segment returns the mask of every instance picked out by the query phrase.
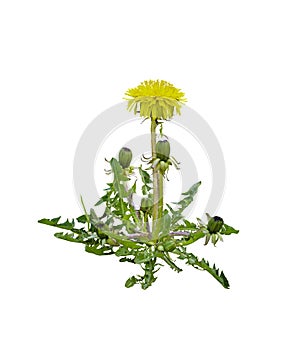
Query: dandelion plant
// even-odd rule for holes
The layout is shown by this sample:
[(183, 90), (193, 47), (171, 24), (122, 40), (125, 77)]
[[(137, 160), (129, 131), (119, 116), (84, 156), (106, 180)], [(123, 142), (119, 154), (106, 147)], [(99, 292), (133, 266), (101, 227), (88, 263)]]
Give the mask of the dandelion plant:
[[(82, 200), (84, 214), (72, 220), (61, 221), (61, 217), (39, 220), (40, 223), (56, 227), (62, 230), (54, 235), (58, 238), (73, 242), (84, 244), (86, 252), (98, 255), (114, 255), (122, 262), (127, 262), (139, 265), (142, 270), (141, 274), (129, 277), (124, 285), (128, 288), (140, 283), (142, 289), (147, 289), (157, 278), (156, 274), (163, 265), (167, 265), (176, 272), (182, 272), (176, 261), (181, 260), (197, 269), (206, 271), (213, 277), (225, 288), (229, 288), (229, 283), (223, 272), (203, 258), (198, 257), (187, 250), (187, 246), (201, 239), (205, 245), (210, 243), (214, 245), (223, 240), (223, 235), (237, 234), (238, 230), (226, 224), (221, 217), (207, 214), (207, 221), (202, 220), (198, 217), (193, 221), (184, 217), (184, 211), (192, 202), (202, 182), (197, 182), (182, 194), (182, 199), (171, 204), (164, 203), (164, 183), (170, 169), (180, 169), (180, 165), (177, 159), (172, 156), (171, 147), (167, 137), (163, 135), (163, 124), (177, 114), (181, 115), (181, 107), (186, 101), (185, 94), (168, 82), (159, 80), (154, 81), (150, 80), (142, 83), (136, 87), (128, 90), (125, 94), (125, 98), (128, 102), (128, 111), (123, 113), (134, 112), (149, 123), (149, 144), (152, 148), (150, 157), (143, 155), (139, 166), (132, 166), (133, 153), (130, 148), (124, 147), (120, 149), (117, 158), (108, 159), (109, 168), (107, 172), (110, 176), (103, 194), (95, 204), (94, 208), (87, 211)], [(137, 176), (140, 180), (142, 197), (137, 205), (135, 201), (137, 192)], [(98, 206), (101, 210), (100, 216), (96, 210)]]

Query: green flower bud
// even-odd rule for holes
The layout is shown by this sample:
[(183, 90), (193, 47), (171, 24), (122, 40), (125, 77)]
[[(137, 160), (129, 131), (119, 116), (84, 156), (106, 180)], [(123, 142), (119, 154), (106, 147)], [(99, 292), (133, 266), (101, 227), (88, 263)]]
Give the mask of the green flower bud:
[(171, 251), (172, 251), (176, 248), (176, 244), (175, 240), (171, 239), (166, 241), (163, 244), (164, 250), (168, 252)]
[(119, 156), (119, 162), (123, 169), (128, 168), (130, 165), (132, 158), (132, 151), (128, 148), (124, 147), (120, 149)]
[(147, 198), (142, 198), (140, 208), (141, 211), (145, 213), (149, 213), (150, 212), (152, 207), (152, 203), (151, 199)]
[(223, 219), (221, 217), (215, 216), (211, 218), (208, 223), (207, 228), (210, 234), (214, 234), (219, 232), (221, 229), (224, 223)]
[(135, 276), (130, 277), (126, 282), (125, 285), (126, 288), (129, 288), (133, 286), (137, 283), (137, 280)]
[(170, 143), (166, 140), (161, 140), (163, 141), (158, 141), (156, 145), (156, 154), (157, 158), (162, 159), (160, 160), (166, 161), (169, 159), (170, 153)]

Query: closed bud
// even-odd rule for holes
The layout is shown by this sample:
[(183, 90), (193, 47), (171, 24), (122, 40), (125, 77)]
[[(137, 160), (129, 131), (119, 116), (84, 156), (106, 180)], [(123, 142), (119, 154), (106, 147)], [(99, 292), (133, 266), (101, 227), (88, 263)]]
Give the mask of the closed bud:
[(129, 288), (133, 286), (137, 283), (137, 280), (135, 276), (130, 277), (126, 282), (125, 285), (126, 288)]
[(160, 160), (166, 161), (169, 159), (170, 153), (170, 143), (166, 140), (161, 140), (163, 141), (158, 141), (156, 145), (156, 154), (157, 158), (162, 159)]
[(142, 198), (140, 208), (141, 211), (145, 213), (149, 213), (151, 211), (152, 203), (151, 199), (147, 198)]
[(124, 169), (129, 167), (132, 159), (132, 151), (128, 148), (124, 147), (120, 149), (119, 156), (119, 162), (122, 168)]
[(163, 244), (164, 250), (168, 252), (171, 251), (173, 251), (176, 247), (176, 241), (173, 239), (172, 239), (165, 241)]
[(224, 223), (223, 219), (222, 218), (218, 216), (215, 216), (211, 218), (208, 223), (207, 228), (210, 234), (214, 234), (219, 232), (221, 229)]

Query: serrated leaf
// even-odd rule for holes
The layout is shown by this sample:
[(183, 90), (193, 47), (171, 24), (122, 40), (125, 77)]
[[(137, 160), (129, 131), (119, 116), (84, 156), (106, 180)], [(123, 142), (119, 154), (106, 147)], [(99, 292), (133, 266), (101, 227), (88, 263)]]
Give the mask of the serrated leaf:
[(49, 219), (44, 218), (39, 220), (38, 219), (38, 223), (40, 223), (54, 226), (57, 225), (61, 217), (57, 217), (59, 218)]
[(156, 252), (156, 256), (163, 260), (165, 262), (169, 265), (171, 269), (177, 272), (181, 272), (182, 270), (182, 269), (178, 267), (170, 257), (168, 254), (161, 252)]
[(194, 231), (199, 230), (199, 225), (191, 222), (187, 220), (183, 219), (184, 224), (180, 224), (172, 227), (172, 230), (175, 231)]
[(201, 231), (200, 230), (198, 231), (190, 234), (190, 235), (187, 239), (183, 239), (180, 241), (183, 246), (189, 245), (204, 237), (206, 235)]
[(172, 214), (172, 224), (176, 224), (177, 222), (183, 218), (182, 213), (192, 202), (194, 199), (195, 194), (197, 193), (198, 189), (202, 182), (198, 182), (191, 186), (189, 190), (181, 194), (185, 196), (187, 196), (178, 202), (172, 202), (179, 207), (176, 211), (169, 205), (167, 205), (169, 209)]
[(142, 169), (141, 165), (139, 168), (139, 174), (140, 174), (143, 185), (142, 186), (142, 193), (143, 195), (147, 195), (151, 189), (152, 189), (151, 184), (152, 181), (150, 176), (148, 172)]
[(229, 289), (230, 286), (228, 281), (226, 277), (223, 272), (223, 270), (220, 274), (219, 269), (216, 268), (215, 263), (212, 268), (211, 266), (210, 268), (208, 261), (205, 261), (205, 259), (202, 259), (199, 264), (199, 266), (203, 269), (207, 271), (217, 280), (222, 284), (224, 288)]
[(76, 220), (80, 223), (87, 223), (87, 220), (85, 214), (82, 215), (76, 218)]
[(197, 224), (191, 222), (185, 219), (183, 221), (186, 226), (186, 227), (196, 229), (198, 228)]
[(98, 255), (108, 255), (113, 254), (113, 252), (110, 247), (105, 247), (105, 246), (98, 248), (98, 246), (91, 246), (87, 245), (86, 244), (85, 249), (86, 252)]
[(132, 255), (132, 253), (133, 252), (129, 251), (128, 247), (122, 246), (120, 247), (119, 247), (117, 251), (116, 250), (115, 254), (117, 257), (124, 256)]
[(186, 195), (192, 197), (194, 197), (195, 196), (197, 192), (199, 187), (200, 187), (201, 183), (201, 181), (198, 182), (191, 186), (189, 190), (185, 192), (182, 193), (182, 195)]
[(63, 229), (71, 230), (74, 226), (74, 220), (71, 221), (73, 222), (68, 221), (68, 219), (63, 223), (59, 223), (59, 221), (61, 217), (57, 217), (59, 218), (49, 219), (45, 219), (45, 218), (38, 221), (38, 223), (45, 224), (51, 226), (57, 227)]
[(53, 235), (57, 238), (68, 241), (73, 242), (80, 243), (84, 243), (85, 241), (81, 238), (77, 236), (76, 236), (72, 233), (66, 233), (60, 232), (62, 233), (56, 233)]
[(120, 198), (124, 198), (127, 197), (128, 193), (128, 191), (127, 193), (123, 184), (121, 183), (130, 179), (125, 175), (123, 174), (123, 170), (121, 166), (118, 161), (114, 158), (112, 158), (110, 162), (110, 163), (114, 177), (113, 181), (113, 185), (115, 189), (119, 195)]
[(223, 272), (223, 270), (220, 274), (219, 268), (218, 270), (215, 265), (214, 263), (213, 267), (210, 267), (209, 262), (204, 260), (203, 258), (200, 262), (198, 259), (195, 255), (191, 253), (187, 253), (185, 247), (181, 247), (181, 248), (174, 250), (173, 253), (177, 254), (179, 259), (186, 260), (186, 263), (192, 266), (197, 269), (205, 270), (211, 274), (217, 281), (221, 283), (224, 288), (229, 289), (229, 283), (226, 277)]
[(98, 206), (105, 202), (107, 202), (108, 198), (108, 197), (107, 193), (106, 195), (102, 196), (99, 200), (94, 206)]
[(144, 171), (140, 165), (139, 169), (139, 173), (141, 177), (143, 184), (147, 185), (151, 183), (151, 178), (149, 173), (145, 170)]
[(221, 229), (221, 234), (227, 235), (234, 234), (238, 234), (239, 232), (239, 230), (237, 230), (232, 227), (228, 225), (224, 224), (222, 230)]
[(137, 264), (145, 263), (149, 261), (153, 258), (153, 253), (151, 251), (145, 250), (144, 251), (138, 252), (135, 257), (134, 262)]

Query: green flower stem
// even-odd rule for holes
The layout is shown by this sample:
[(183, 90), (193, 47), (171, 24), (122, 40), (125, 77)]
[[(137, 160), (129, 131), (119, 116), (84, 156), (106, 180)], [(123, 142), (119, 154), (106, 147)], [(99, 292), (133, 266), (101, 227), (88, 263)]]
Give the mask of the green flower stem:
[[(159, 181), (159, 173), (158, 168), (157, 166), (153, 168), (153, 201), (152, 222), (152, 233), (155, 233), (155, 228), (157, 225), (157, 221), (159, 217), (159, 202), (160, 198)], [(152, 159), (156, 157), (156, 131), (157, 123), (156, 119), (151, 119), (151, 143)]]
[(149, 238), (150, 238), (151, 234), (149, 223), (148, 215), (146, 214), (144, 214), (144, 230), (146, 230), (148, 234)]
[(158, 180), (159, 196), (158, 213), (158, 218), (162, 218), (163, 214), (163, 174), (160, 172), (158, 172)]

